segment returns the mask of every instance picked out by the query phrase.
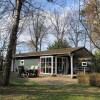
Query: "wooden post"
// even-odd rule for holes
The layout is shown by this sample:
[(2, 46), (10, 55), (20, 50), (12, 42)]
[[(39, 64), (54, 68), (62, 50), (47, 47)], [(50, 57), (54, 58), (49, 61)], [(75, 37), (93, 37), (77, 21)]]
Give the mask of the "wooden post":
[(57, 75), (57, 57), (55, 57), (55, 75)]
[(85, 68), (87, 67), (84, 67), (84, 74), (85, 76), (86, 69)]
[(51, 73), (53, 76), (53, 55), (51, 58), (51, 65), (52, 63), (51, 69)]

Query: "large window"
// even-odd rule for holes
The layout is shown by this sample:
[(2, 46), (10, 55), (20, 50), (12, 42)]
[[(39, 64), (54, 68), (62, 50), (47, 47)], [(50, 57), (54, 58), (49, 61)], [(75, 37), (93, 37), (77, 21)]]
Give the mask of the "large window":
[(44, 73), (52, 73), (52, 64), (53, 62), (52, 61), (53, 57), (51, 55), (50, 57), (46, 56), (45, 57), (41, 57), (41, 72)]
[(41, 58), (41, 72), (45, 73), (45, 61), (46, 63), (45, 59), (46, 58)]
[(51, 68), (52, 66), (51, 61), (51, 57), (47, 58), (46, 59), (46, 73), (51, 73)]

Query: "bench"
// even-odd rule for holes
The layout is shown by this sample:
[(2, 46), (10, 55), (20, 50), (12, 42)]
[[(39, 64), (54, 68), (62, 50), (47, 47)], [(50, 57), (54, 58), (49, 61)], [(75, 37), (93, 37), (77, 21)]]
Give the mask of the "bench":
[(87, 72), (91, 72), (91, 68), (89, 67), (74, 67), (74, 73), (76, 74), (80, 72), (84, 72), (84, 74)]

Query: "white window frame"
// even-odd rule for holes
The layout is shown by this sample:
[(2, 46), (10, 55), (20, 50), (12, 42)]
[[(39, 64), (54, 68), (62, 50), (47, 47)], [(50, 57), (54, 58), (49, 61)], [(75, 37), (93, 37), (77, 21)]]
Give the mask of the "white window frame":
[[(52, 76), (53, 72), (53, 56), (41, 56), (40, 59), (40, 73), (42, 74), (51, 74)], [(41, 72), (41, 58), (46, 58), (44, 59), (48, 58), (51, 58), (51, 73), (46, 73), (46, 70), (45, 70), (45, 73)], [(45, 64), (45, 69), (46, 69), (46, 62)]]

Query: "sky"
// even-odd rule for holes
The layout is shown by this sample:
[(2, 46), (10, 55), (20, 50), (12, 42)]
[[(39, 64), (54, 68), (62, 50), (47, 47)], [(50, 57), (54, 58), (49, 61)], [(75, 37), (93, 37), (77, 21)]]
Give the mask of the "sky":
[[(49, 2), (46, 0), (34, 0), (36, 4), (40, 5), (39, 6), (41, 5), (43, 10), (44, 8), (46, 12), (53, 12), (55, 8), (57, 10), (62, 14), (63, 14), (63, 12), (71, 9), (76, 6), (77, 6), (77, 4), (78, 0), (54, 0), (54, 3)], [(26, 28), (23, 33), (22, 33), (18, 39), (18, 41), (26, 41), (30, 40), (29, 32), (27, 30), (27, 28)], [(54, 42), (55, 38), (53, 35), (49, 34), (48, 43), (44, 43), (42, 47), (43, 52), (45, 50), (47, 50), (48, 44), (52, 44)], [(25, 46), (27, 45), (22, 45), (22, 44), (18, 46), (17, 47), (17, 53), (21, 52), (20, 53), (30, 52), (32, 50), (29, 48)], [(81, 42), (79, 46), (83, 45), (81, 44)]]
[[(76, 8), (77, 4), (78, 6), (77, 2), (79, 2), (79, 0), (54, 0), (55, 3), (48, 2), (47, 0), (36, 0), (36, 2), (34, 2), (40, 6), (41, 5), (43, 10), (44, 8), (46, 12), (53, 12), (55, 8), (57, 10), (62, 14), (65, 12), (63, 11), (67, 11), (71, 9)], [(45, 50), (47, 50), (48, 44), (52, 44), (54, 42), (55, 38), (53, 35), (49, 34), (48, 43), (44, 43), (42, 47), (43, 52)], [(27, 28), (19, 38), (19, 41), (23, 41), (30, 40), (30, 36), (28, 34), (29, 32), (27, 30)], [(30, 50), (30, 48), (27, 48), (22, 45), (21, 45), (17, 47), (17, 52), (23, 52), (21, 53), (25, 52), (29, 52)], [(81, 42), (80, 44), (79, 42), (79, 46), (82, 46)]]
[[(73, 6), (75, 2), (75, 0), (54, 0), (55, 3), (48, 2), (47, 0), (36, 0), (36, 3), (40, 5), (41, 3), (42, 8), (46, 10), (45, 11), (49, 12), (50, 11), (51, 12), (55, 10), (53, 9), (59, 10), (62, 14), (65, 8), (65, 10), (66, 10)], [(26, 29), (24, 33), (23, 31), (23, 33), (19, 38), (19, 39), (17, 40), (22, 41), (30, 40), (30, 36), (26, 33), (28, 33)], [(20, 45), (18, 46), (17, 47), (17, 52), (27, 52), (31, 51), (29, 50), (30, 48), (23, 47), (26, 45), (22, 46), (24, 45)], [(55, 38), (53, 35), (49, 35), (48, 37), (49, 37), (48, 41), (49, 43), (48, 44), (52, 44), (54, 42)], [(47, 42), (46, 44), (44, 43), (43, 47), (42, 45), (42, 50), (46, 50), (47, 49)]]
[[(67, 11), (71, 11), (72, 9), (76, 10), (73, 8), (76, 8), (77, 10), (79, 0), (54, 0), (54, 3), (50, 2), (49, 2), (46, 0), (31, 0), (34, 1), (35, 4), (39, 6), (41, 5), (42, 10), (46, 10), (45, 11), (48, 16), (51, 12), (52, 14), (54, 10), (56, 10), (60, 12), (61, 16), (65, 14), (63, 13), (67, 13)], [(25, 27), (25, 28), (21, 35), (19, 36), (18, 41), (23, 42), (23, 41), (27, 41), (31, 39), (29, 33), (28, 29)], [(56, 38), (51, 34), (50, 33), (47, 37), (48, 42), (44, 43), (42, 47), (43, 52), (45, 50), (47, 50), (48, 45), (54, 43), (54, 42)], [(32, 51), (32, 49), (31, 49), (27, 46), (24, 44), (25, 45), (21, 44), (17, 46), (17, 53), (21, 52), (19, 53), (24, 53)], [(11, 17), (8, 17), (8, 21), (5, 21), (8, 26), (7, 28), (10, 27), (12, 21), (11, 20), (13, 19), (9, 19)], [(88, 48), (90, 47), (88, 42), (87, 44), (87, 48)], [(80, 41), (79, 46), (82, 46), (82, 44)], [(0, 27), (3, 27), (1, 21), (0, 24), (1, 22)], [(3, 15), (4, 19), (6, 19), (5, 17), (7, 16), (4, 17)], [(2, 31), (1, 29), (0, 32)], [(6, 31), (5, 34), (7, 33)], [(15, 0), (11, 0), (13, 1)], [(47, 23), (49, 23), (48, 21)]]

